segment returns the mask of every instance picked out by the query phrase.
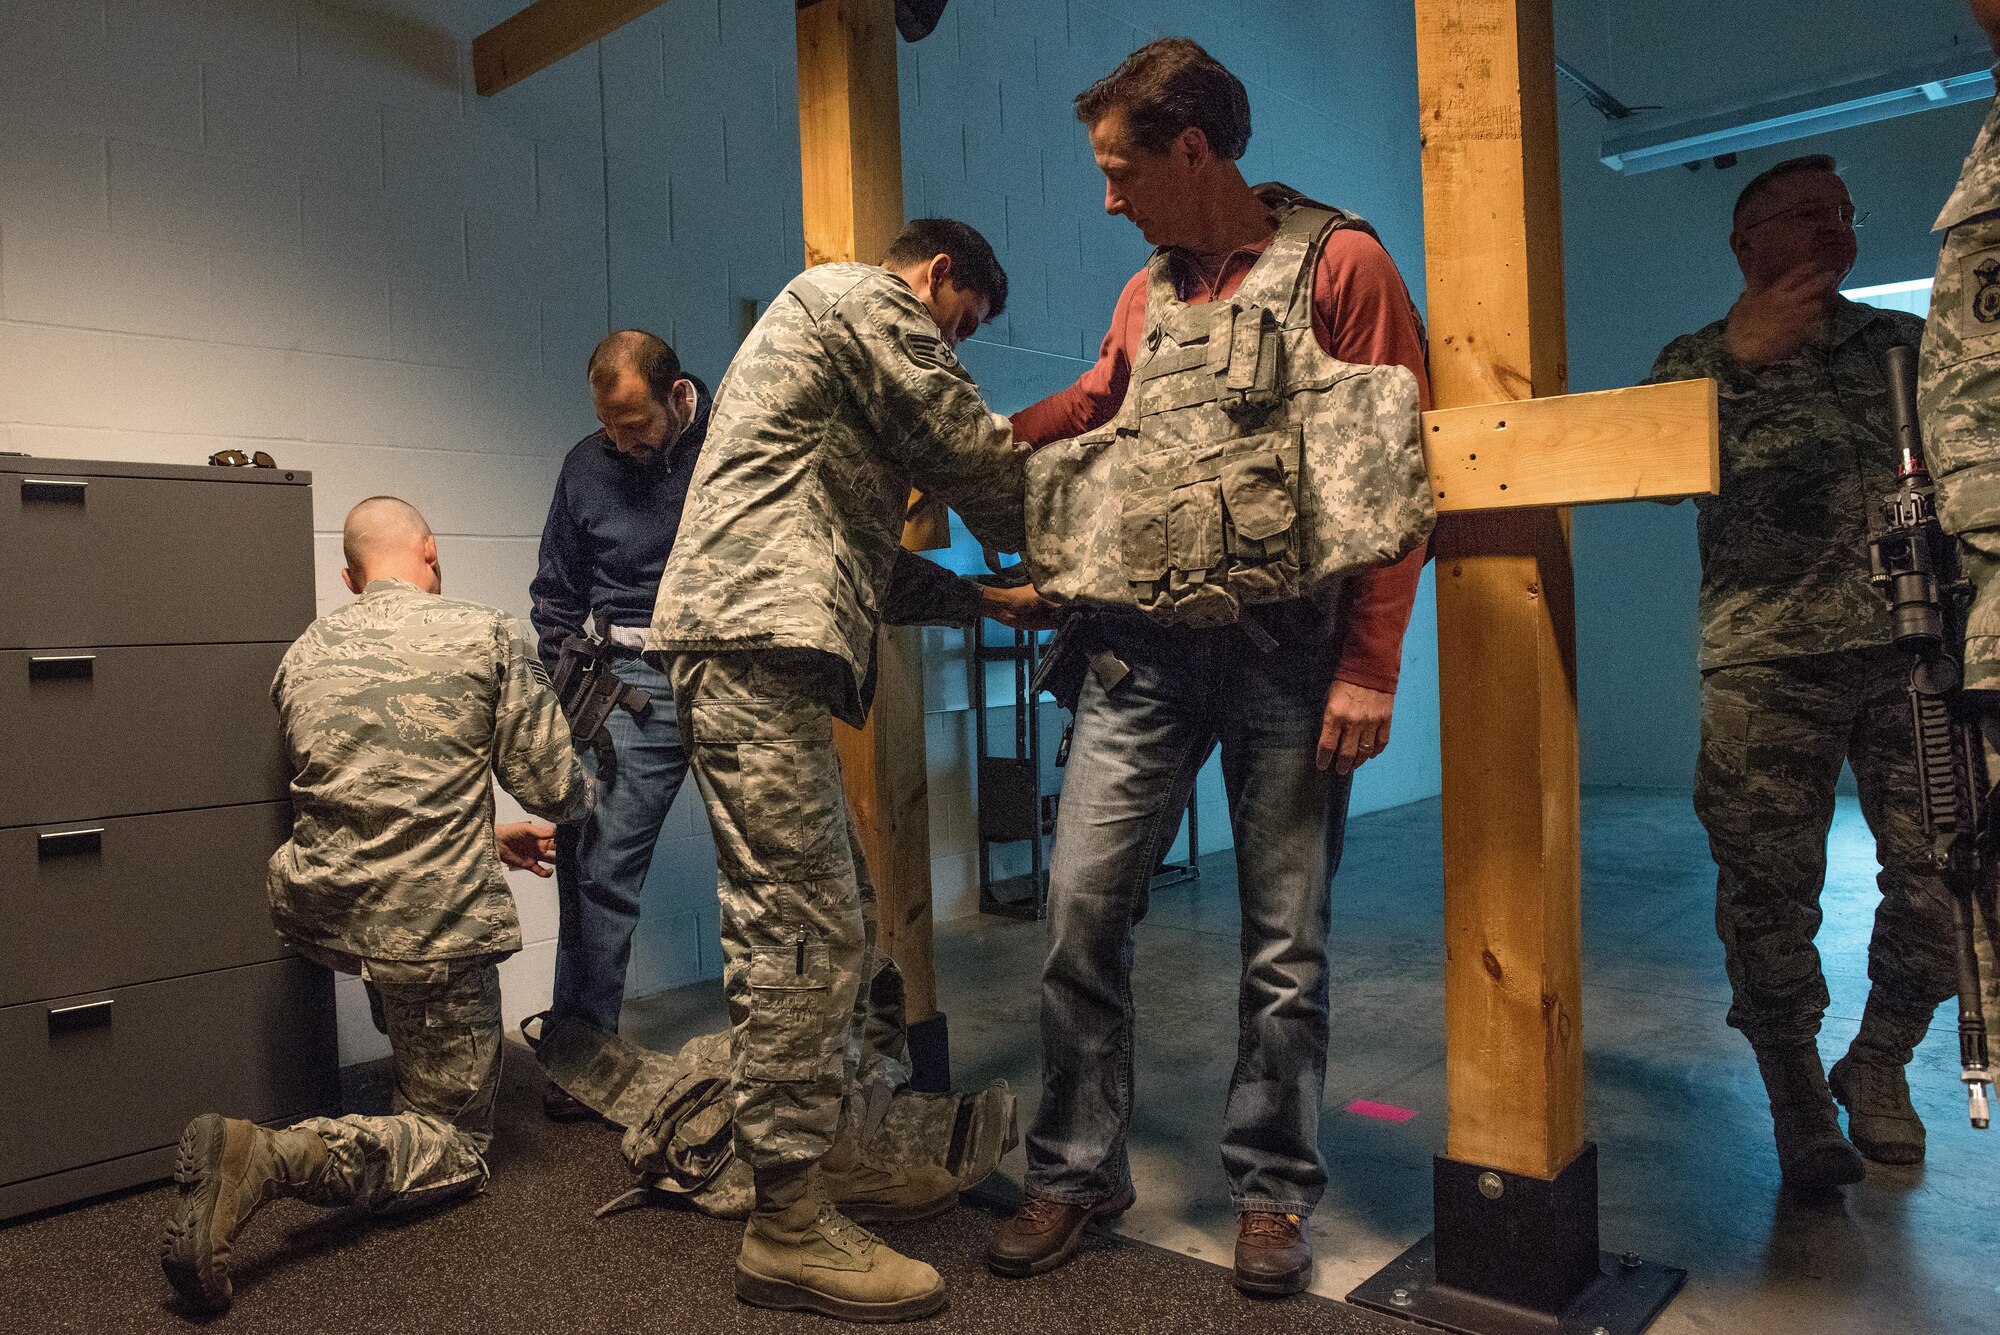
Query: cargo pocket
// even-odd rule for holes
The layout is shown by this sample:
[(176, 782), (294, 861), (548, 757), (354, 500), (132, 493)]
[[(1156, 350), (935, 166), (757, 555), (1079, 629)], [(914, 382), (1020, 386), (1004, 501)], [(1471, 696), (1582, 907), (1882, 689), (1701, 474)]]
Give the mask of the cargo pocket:
[(849, 1016), (829, 1014), (832, 991), (832, 968), (827, 945), (802, 937), (792, 944), (754, 948), (746, 975), (746, 1018), (735, 1039), (745, 1077), (756, 1080), (791, 1083), (813, 1081), (828, 1067), (834, 1039), (844, 1035)]
[(689, 724), (706, 780), (712, 825), (726, 876), (733, 881), (794, 882), (844, 875), (851, 865), (832, 738), (831, 716), (820, 706), (804, 705), (789, 695), (764, 698), (695, 698), (688, 711)]

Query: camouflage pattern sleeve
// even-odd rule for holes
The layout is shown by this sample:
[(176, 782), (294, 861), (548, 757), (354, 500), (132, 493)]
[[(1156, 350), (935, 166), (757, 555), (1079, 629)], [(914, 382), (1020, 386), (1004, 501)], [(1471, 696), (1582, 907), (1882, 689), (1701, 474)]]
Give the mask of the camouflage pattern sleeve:
[(881, 453), (917, 485), (955, 509), (979, 541), (1000, 551), (1020, 551), (1024, 544), (1023, 512), (1024, 466), (1029, 447), (1015, 439), (1007, 419), (991, 412), (916, 294), (899, 279), (884, 275), (884, 281), (863, 284), (832, 310), (822, 327), (826, 349), (874, 431)]
[(517, 619), (504, 615), (496, 625), (500, 672), (494, 719), (493, 769), (501, 786), (531, 814), (560, 824), (579, 820), (592, 808), (595, 785), (574, 751), (570, 732), (547, 674)]
[(976, 625), (983, 614), (983, 602), (978, 585), (908, 550), (899, 551), (891, 575), (882, 612), (884, 622), (894, 625), (931, 625), (964, 627)]

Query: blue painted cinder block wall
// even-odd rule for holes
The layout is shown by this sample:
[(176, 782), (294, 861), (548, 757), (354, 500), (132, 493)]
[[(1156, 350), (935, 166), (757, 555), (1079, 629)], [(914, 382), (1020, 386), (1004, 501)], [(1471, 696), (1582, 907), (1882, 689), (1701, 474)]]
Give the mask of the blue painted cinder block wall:
[[(1938, 257), (1932, 226), (1987, 106), (1965, 105), (1742, 153), (1733, 169), (1674, 167), (1628, 179), (1599, 164), (1596, 153), (1607, 123), (1572, 89), (1560, 84), (1569, 382), (1577, 392), (1637, 383), (1665, 343), (1725, 315), (1742, 282), (1727, 243), (1733, 198), (1756, 173), (1785, 158), (1815, 152), (1834, 155), (1859, 209), (1870, 212), (1850, 287), (1928, 277)], [(1675, 108), (1811, 85), (1877, 64), (1885, 66), (1956, 43), (1969, 50), (1973, 67), (1991, 56), (1960, 0), (1837, 0), (1806, 7), (1696, 0), (1646, 7), (1605, 0), (1557, 0), (1557, 51), (1627, 103)], [(1574, 519), (1582, 760), (1585, 783), (1688, 791), (1699, 736), (1696, 597), (1699, 574), (1692, 502), (1676, 506), (1624, 505), (1578, 510)]]

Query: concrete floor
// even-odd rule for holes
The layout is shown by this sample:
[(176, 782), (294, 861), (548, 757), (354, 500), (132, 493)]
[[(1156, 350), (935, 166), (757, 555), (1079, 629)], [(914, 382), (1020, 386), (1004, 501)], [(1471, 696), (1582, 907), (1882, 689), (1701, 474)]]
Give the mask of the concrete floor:
[[(1840, 1203), (1810, 1207), (1779, 1202), (1768, 1114), (1747, 1046), (1723, 1021), (1729, 994), (1712, 925), (1713, 866), (1685, 796), (1599, 790), (1585, 798), (1585, 1009), (1589, 1134), (1600, 1146), (1602, 1245), (1687, 1268), (1690, 1282), (1654, 1328), (1665, 1335), (1699, 1332), (1960, 1335), (2000, 1332), (2000, 1132), (1971, 1131), (1957, 1074), (1953, 1008), (1943, 1008), (1912, 1069), (1913, 1096), (1929, 1127), (1929, 1164), (1909, 1170), (1875, 1167)], [(1429, 1229), (1430, 1167), (1444, 1139), (1439, 807), (1435, 800), (1355, 819), (1335, 889), (1332, 1047), (1321, 1136), (1332, 1179), (1315, 1219), (1316, 1291), (1339, 1298)], [(1238, 921), (1233, 863), (1226, 853), (1203, 859), (1201, 879), (1157, 893), (1139, 936), (1136, 1109), (1131, 1148), (1138, 1198), (1122, 1233), (1227, 1265), (1234, 1226), (1214, 1144), (1234, 1049)], [(1021, 1092), (1024, 1126), (1040, 1094), (1035, 984), (1044, 940), (1040, 925), (973, 917), (939, 927), (936, 958), (960, 1087), (1005, 1077)], [(1821, 948), (1834, 1001), (1820, 1043), (1829, 1065), (1854, 1034), (1866, 993), (1865, 950), (1875, 898), (1872, 845), (1853, 800), (1843, 798), (1833, 831)], [(720, 1002), (712, 983), (628, 1005), (626, 1032), (663, 1048), (716, 1023)], [(1397, 1125), (1342, 1112), (1357, 1097), (1417, 1110)], [(1018, 1148), (1002, 1166), (1017, 1181), (1023, 1162)]]

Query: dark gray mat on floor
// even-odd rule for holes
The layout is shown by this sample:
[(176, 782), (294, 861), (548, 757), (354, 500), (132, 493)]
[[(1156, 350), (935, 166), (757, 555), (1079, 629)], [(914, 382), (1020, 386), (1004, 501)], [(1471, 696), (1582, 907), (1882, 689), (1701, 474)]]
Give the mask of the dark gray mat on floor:
[[(678, 1210), (647, 1209), (594, 1221), (591, 1211), (630, 1183), (612, 1130), (596, 1126), (556, 1127), (540, 1117), (531, 1058), (510, 1047), (491, 1186), (481, 1198), (425, 1215), (385, 1223), (279, 1201), (257, 1216), (236, 1252), (237, 1302), (229, 1314), (206, 1324), (231, 1332), (745, 1332), (842, 1328), (839, 1323), (742, 1307), (729, 1288), (739, 1228)], [(913, 1329), (940, 1332), (1328, 1332), (1332, 1335), (1395, 1335), (1413, 1328), (1311, 1294), (1269, 1304), (1236, 1295), (1225, 1270), (1195, 1259), (1114, 1238), (1096, 1238), (1078, 1260), (1050, 1276), (1020, 1283), (997, 1279), (982, 1264), (986, 1238), (1008, 1206), (995, 1195), (982, 1197), (935, 1220), (884, 1228), (890, 1243), (939, 1267), (951, 1289), (946, 1313)], [(0, 1331), (12, 1335), (178, 1331), (201, 1324), (180, 1311), (157, 1266), (157, 1242), (173, 1193), (165, 1186), (0, 1228)]]

